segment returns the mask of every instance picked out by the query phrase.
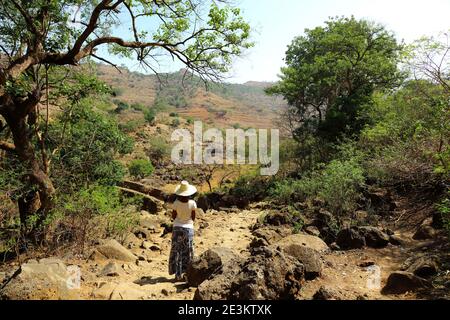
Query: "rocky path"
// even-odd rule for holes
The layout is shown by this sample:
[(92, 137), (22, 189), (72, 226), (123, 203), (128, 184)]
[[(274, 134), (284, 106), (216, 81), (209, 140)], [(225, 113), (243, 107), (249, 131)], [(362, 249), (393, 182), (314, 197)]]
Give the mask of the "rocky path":
[[(122, 297), (115, 294), (112, 298), (133, 298), (169, 300), (175, 300), (192, 299), (194, 294), (194, 288), (189, 288), (183, 283), (175, 283), (172, 276), (168, 276), (168, 258), (170, 250), (170, 234), (160, 237), (165, 231), (156, 227), (155, 230), (146, 234), (147, 239), (127, 238), (128, 245), (134, 248), (129, 250), (140, 258), (138, 265), (118, 263), (119, 274), (111, 276), (99, 276), (102, 270), (109, 262), (101, 259), (81, 264), (85, 277), (81, 292), (82, 298), (89, 299), (104, 299), (111, 298), (111, 294), (116, 290), (118, 286), (122, 288)], [(249, 244), (252, 238), (249, 227), (253, 226), (261, 213), (256, 211), (242, 211), (238, 212), (214, 212), (206, 214), (198, 219), (196, 225), (195, 244), (195, 256), (213, 247), (227, 247), (238, 253), (246, 255)], [(156, 217), (151, 215), (142, 217), (143, 224), (148, 226), (156, 221)], [(141, 247), (142, 242), (150, 244), (147, 249)], [(79, 265), (79, 261), (72, 261)]]
[[(60, 260), (45, 259), (37, 265), (30, 261), (22, 270), (22, 274), (30, 276), (32, 280), (22, 279), (21, 298), (40, 299), (114, 299), (189, 300), (193, 299), (195, 288), (190, 288), (183, 282), (176, 283), (168, 273), (168, 258), (170, 250), (170, 234), (165, 231), (164, 225), (171, 221), (164, 211), (157, 215), (141, 212), (140, 226), (133, 234), (129, 234), (123, 241), (123, 247), (116, 242), (112, 245), (114, 254), (120, 258), (107, 257), (111, 250), (100, 251), (105, 245), (101, 243), (88, 260), (74, 257), (60, 258)], [(321, 276), (309, 281), (304, 282), (297, 298), (302, 299), (311, 299), (319, 292), (327, 298), (338, 299), (415, 299), (419, 297), (412, 293), (400, 295), (382, 295), (381, 290), (385, 285), (388, 277), (392, 272), (400, 270), (407, 259), (428, 251), (434, 241), (420, 241), (412, 240), (412, 233), (400, 229), (395, 231), (402, 245), (389, 245), (381, 249), (366, 248), (344, 251), (329, 251), (320, 253), (322, 268)], [(198, 256), (209, 249), (217, 247), (226, 247), (242, 257), (250, 257), (249, 246), (254, 238), (250, 229), (266, 211), (259, 209), (249, 210), (209, 211), (196, 220), (195, 255)], [(37, 282), (36, 274), (43, 274), (58, 282), (58, 277), (53, 275), (64, 274), (65, 266), (78, 266), (81, 270), (81, 286), (79, 290), (60, 291), (52, 289), (47, 290), (39, 289), (43, 284)], [(19, 287), (13, 286), (9, 293), (19, 292)]]

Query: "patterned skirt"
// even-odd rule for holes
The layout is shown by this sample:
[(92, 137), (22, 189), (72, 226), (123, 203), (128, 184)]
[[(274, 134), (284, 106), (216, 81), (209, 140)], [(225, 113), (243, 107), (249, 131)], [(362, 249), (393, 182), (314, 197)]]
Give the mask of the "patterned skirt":
[(193, 229), (178, 227), (174, 227), (172, 235), (172, 243), (170, 255), (169, 260), (169, 274), (171, 275), (175, 274), (177, 277), (181, 277), (183, 273), (185, 273), (192, 260), (194, 255), (193, 248), (193, 243), (194, 231)]

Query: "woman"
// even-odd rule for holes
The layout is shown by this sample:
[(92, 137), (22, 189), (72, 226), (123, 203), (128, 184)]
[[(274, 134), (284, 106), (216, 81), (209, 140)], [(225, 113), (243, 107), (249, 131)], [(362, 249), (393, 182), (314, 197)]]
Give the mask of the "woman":
[(176, 277), (176, 281), (183, 281), (183, 274), (185, 273), (193, 258), (193, 247), (194, 227), (195, 215), (197, 206), (195, 201), (191, 198), (197, 193), (197, 189), (186, 181), (183, 181), (175, 190), (175, 194), (177, 198), (172, 205), (172, 217), (174, 220), (172, 238), (172, 243), (169, 261), (169, 274), (171, 275), (175, 274)]

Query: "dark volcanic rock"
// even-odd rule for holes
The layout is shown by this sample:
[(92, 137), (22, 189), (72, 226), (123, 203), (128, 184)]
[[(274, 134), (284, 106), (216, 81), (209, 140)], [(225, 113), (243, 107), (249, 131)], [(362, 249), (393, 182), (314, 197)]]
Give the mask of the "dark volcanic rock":
[(318, 291), (313, 295), (313, 300), (341, 300), (338, 293), (332, 289), (325, 287), (320, 287)]
[(348, 229), (345, 229), (340, 231), (337, 236), (336, 243), (340, 248), (344, 250), (357, 249), (363, 248), (366, 244), (364, 236), (356, 229), (352, 228)]
[(227, 263), (233, 259), (236, 258), (236, 254), (230, 249), (226, 248), (214, 248), (206, 251), (199, 257), (195, 259), (189, 267), (187, 271), (188, 284), (192, 287), (197, 287), (204, 281), (211, 277), (212, 275), (221, 271), (224, 264)]
[(428, 225), (423, 225), (419, 227), (419, 228), (416, 232), (413, 237), (414, 240), (429, 240), (434, 238), (436, 234), (436, 232), (434, 228), (432, 226)]
[(269, 248), (262, 248), (259, 250), (255, 251), (253, 256), (246, 260), (239, 263), (233, 263), (223, 273), (212, 279), (204, 282), (199, 286), (195, 294), (194, 299), (199, 300), (267, 300), (294, 299), (299, 292), (304, 278), (304, 266), (296, 259), (284, 254), (280, 251)]
[(359, 227), (358, 230), (364, 236), (366, 244), (368, 247), (377, 248), (382, 248), (387, 246), (389, 242), (389, 236), (375, 227)]
[(432, 287), (431, 283), (426, 280), (415, 275), (413, 273), (401, 271), (397, 271), (390, 274), (386, 286), (382, 289), (382, 294), (401, 294), (412, 291), (416, 291), (420, 289), (428, 289)]
[(424, 278), (428, 278), (437, 274), (439, 270), (439, 262), (437, 257), (429, 255), (422, 256), (409, 259), (405, 262), (404, 270), (410, 272), (419, 277)]
[(264, 222), (267, 225), (278, 226), (287, 225), (291, 224), (292, 220), (291, 216), (289, 214), (275, 211), (272, 211), (265, 217)]
[(336, 240), (337, 245), (342, 249), (346, 250), (353, 249), (358, 249), (362, 248), (366, 246), (374, 248), (381, 248), (385, 247), (389, 244), (390, 238), (389, 236), (377, 228), (373, 227), (366, 226), (364, 227), (354, 227), (342, 230), (339, 233)]
[(298, 261), (304, 265), (305, 275), (305, 280), (312, 280), (316, 278), (321, 276), (322, 272), (322, 263), (320, 255), (318, 251), (314, 249), (304, 246), (300, 244), (287, 244), (285, 245), (279, 245), (278, 248), (290, 256), (295, 257)]
[(266, 246), (274, 243), (292, 234), (292, 229), (287, 227), (282, 226), (278, 227), (272, 226), (267, 226), (252, 231), (252, 235), (255, 237), (252, 241), (250, 245), (251, 248)]

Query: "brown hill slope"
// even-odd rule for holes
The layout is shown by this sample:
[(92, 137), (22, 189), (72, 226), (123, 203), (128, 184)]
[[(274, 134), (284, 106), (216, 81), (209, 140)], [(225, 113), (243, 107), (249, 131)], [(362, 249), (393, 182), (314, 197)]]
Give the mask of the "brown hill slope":
[(199, 78), (191, 75), (184, 77), (185, 72), (181, 70), (171, 74), (162, 74), (159, 79), (154, 75), (146, 75), (124, 69), (120, 72), (116, 69), (107, 65), (99, 64), (96, 69), (100, 78), (113, 87), (116, 95), (115, 100), (123, 102), (130, 105), (138, 103), (150, 108), (158, 101), (162, 101), (167, 108), (167, 112), (175, 112), (185, 118), (191, 118), (222, 127), (237, 127), (274, 128), (274, 121), (285, 104), (282, 99), (268, 96), (264, 93), (264, 89), (272, 84), (261, 82), (250, 82), (243, 84), (225, 84), (202, 83)]

